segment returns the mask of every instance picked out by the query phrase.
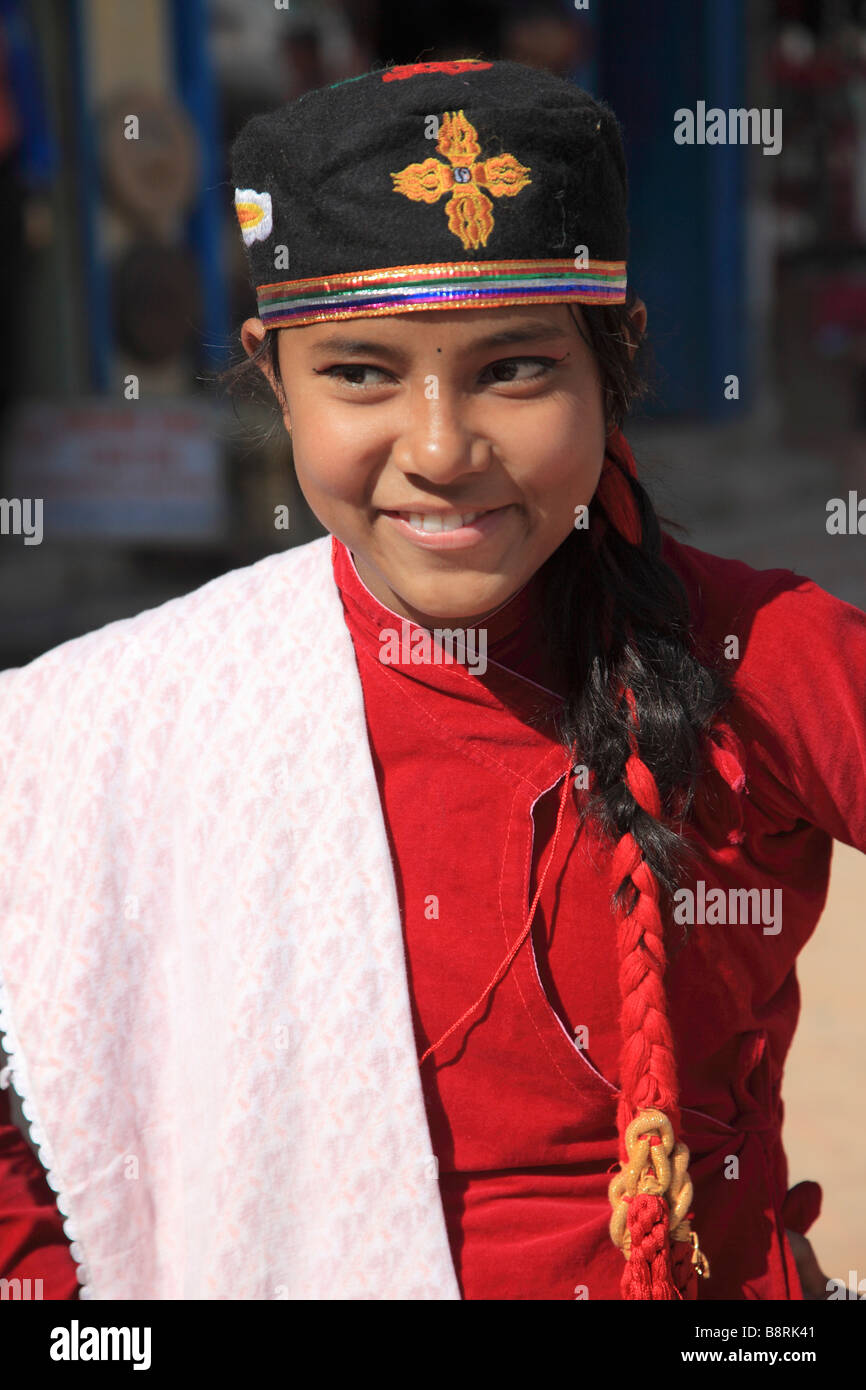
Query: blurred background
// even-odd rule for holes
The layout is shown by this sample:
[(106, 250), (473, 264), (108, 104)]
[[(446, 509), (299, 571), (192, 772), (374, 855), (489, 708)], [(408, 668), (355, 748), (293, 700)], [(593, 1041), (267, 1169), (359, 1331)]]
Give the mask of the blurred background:
[[(827, 501), (866, 493), (866, 4), (861, 0), (617, 0), (290, 0), (0, 0), (0, 667), (19, 665), (65, 640), (183, 593), (226, 570), (323, 533), (294, 483), (289, 442), (267, 407), (230, 401), (217, 378), (239, 355), (238, 325), (254, 311), (226, 162), (229, 143), (247, 116), (377, 65), (461, 57), (508, 58), (552, 69), (608, 100), (623, 125), (630, 180), (630, 280), (646, 303), (657, 368), (654, 397), (625, 428), (659, 510), (690, 528), (682, 538), (703, 549), (808, 575), (840, 598), (866, 607), (866, 536), (827, 534)], [(866, 1028), (852, 989), (863, 979), (864, 856), (837, 846), (830, 901), (819, 930), (801, 958), (805, 1016), (789, 1064), (787, 1141), (793, 1182), (808, 1176), (825, 1184), (825, 1213), (811, 1234), (829, 1276), (866, 1275), (866, 1207), (847, 1108), (858, 1091)], [(776, 156), (756, 146), (676, 145), (673, 112), (710, 106), (782, 109), (784, 140)], [(9, 499), (43, 498), (43, 540), (16, 532)], [(289, 506), (290, 531), (274, 530), (274, 508)], [(847, 964), (851, 998), (841, 1000), (839, 959)], [(138, 117), (137, 139), (128, 139), (127, 114)]]

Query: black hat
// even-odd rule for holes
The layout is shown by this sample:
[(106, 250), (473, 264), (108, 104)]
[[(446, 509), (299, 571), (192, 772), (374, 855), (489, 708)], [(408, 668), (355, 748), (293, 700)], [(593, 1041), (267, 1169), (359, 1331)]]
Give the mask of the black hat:
[(617, 117), (605, 103), (551, 73), (507, 61), (461, 60), (385, 68), (308, 93), (286, 106), (247, 121), (231, 148), (236, 207), (263, 322), (270, 328), (427, 309), (470, 308), (544, 302), (623, 303), (626, 297), (627, 183), (625, 160)]

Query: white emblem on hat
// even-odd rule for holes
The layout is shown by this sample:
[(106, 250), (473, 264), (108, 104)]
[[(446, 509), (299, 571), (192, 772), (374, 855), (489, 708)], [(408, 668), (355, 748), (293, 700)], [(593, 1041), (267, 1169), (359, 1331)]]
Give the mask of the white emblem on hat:
[(250, 246), (256, 241), (264, 240), (271, 232), (273, 227), (271, 194), (267, 192), (258, 192), (252, 189), (235, 189), (235, 207), (245, 246)]

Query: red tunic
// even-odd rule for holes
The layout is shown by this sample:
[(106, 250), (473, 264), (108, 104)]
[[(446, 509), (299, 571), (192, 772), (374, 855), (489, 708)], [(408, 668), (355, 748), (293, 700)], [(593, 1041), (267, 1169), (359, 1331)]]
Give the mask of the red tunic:
[[(866, 850), (866, 615), (788, 571), (762, 571), (701, 552), (665, 537), (665, 556), (687, 584), (696, 634), (710, 644), (738, 635), (736, 724), (748, 750), (743, 844), (728, 845), (714, 808), (732, 812), (734, 797), (717, 778), (699, 803), (697, 833), (704, 864), (685, 884), (782, 889), (782, 929), (766, 935), (760, 924), (693, 924), (686, 947), (671, 950), (668, 991), (680, 1074), (685, 1139), (692, 1152), (695, 1225), (713, 1270), (701, 1298), (800, 1298), (801, 1292), (783, 1228), (807, 1229), (786, 1197), (787, 1167), (781, 1143), (780, 1075), (799, 1012), (794, 960), (813, 929), (825, 902), (832, 837)], [(620, 1040), (614, 926), (609, 907), (608, 852), (588, 826), (572, 845), (576, 817), (570, 802), (529, 940), (479, 1013), (423, 1065), (422, 1080), (452, 1253), (463, 1297), (502, 1299), (618, 1298), (622, 1259), (607, 1235), (609, 1170), (616, 1162), (615, 1104)], [(450, 665), (385, 666), (379, 659), (381, 630), (401, 623), (362, 586), (344, 546), (333, 541), (335, 571), (359, 662), (373, 758), (395, 867), (419, 1057), (479, 995), (523, 926), (554, 825), (564, 754), (548, 728), (526, 722), (556, 705), (535, 633), (535, 581), (486, 622), (490, 666), (482, 676)], [(39, 1163), (9, 1119), (8, 1092), (0, 1089), (0, 1278), (42, 1278), (44, 1298), (77, 1298), (75, 1272), (59, 1214)]]
[[(784, 1226), (804, 1229), (787, 1191), (779, 1085), (799, 1006), (794, 962), (824, 906), (833, 836), (866, 851), (866, 615), (788, 571), (758, 571), (664, 537), (666, 557), (687, 584), (697, 636), (712, 644), (739, 635), (737, 728), (748, 747), (743, 844), (730, 845), (718, 820), (737, 800), (713, 772), (702, 795), (696, 831), (704, 863), (682, 886), (750, 888), (781, 889), (781, 930), (769, 918), (725, 925), (695, 922), (686, 947), (671, 951), (668, 992), (681, 1081), (684, 1139), (692, 1153), (695, 1227), (712, 1266), (700, 1298), (802, 1298)], [(617, 1158), (615, 1106), (620, 1042), (615, 928), (610, 910), (609, 853), (588, 825), (574, 841), (577, 817), (571, 797), (530, 936), (484, 1006), (422, 1066), (422, 1080), (452, 1252), (465, 1299), (618, 1299), (623, 1258), (609, 1240), (607, 1185)], [(535, 579), (486, 622), (488, 670), (474, 675), (458, 664), (385, 664), (379, 634), (402, 623), (362, 585), (345, 546), (333, 540), (335, 572), (358, 659), (371, 743), (397, 880), (419, 1057), (478, 998), (526, 921), (541, 858), (552, 839), (565, 756), (549, 727), (528, 724), (532, 711), (555, 708), (537, 639)]]
[[(79, 1287), (75, 1265), (69, 1252), (69, 1243), (62, 1229), (62, 1220), (42, 1167), (11, 1118), (8, 1089), (0, 1089), (0, 1278), (30, 1280), (30, 1293), (33, 1298), (40, 1296), (45, 1300), (77, 1299)], [(22, 1284), (21, 1296), (28, 1286)]]

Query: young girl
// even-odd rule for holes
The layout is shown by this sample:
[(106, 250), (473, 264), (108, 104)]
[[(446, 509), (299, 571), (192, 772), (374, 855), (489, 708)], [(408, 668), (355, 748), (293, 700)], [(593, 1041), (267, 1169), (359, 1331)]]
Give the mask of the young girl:
[(505, 1299), (797, 1299), (827, 1295), (805, 1234), (820, 1208), (817, 1183), (788, 1188), (780, 1080), (799, 1011), (795, 961), (824, 907), (833, 838), (866, 850), (866, 616), (789, 570), (762, 571), (688, 547), (662, 531), (620, 426), (642, 385), (634, 360), (647, 310), (627, 284), (626, 174), (615, 115), (572, 84), (517, 64), (467, 60), (384, 69), (314, 93), (246, 125), (233, 151), (236, 204), (261, 315), (243, 324), (243, 344), (280, 402), (302, 491), (329, 536), (228, 574), (187, 596), (63, 646), (1, 679), (3, 1047), (89, 1298)]

